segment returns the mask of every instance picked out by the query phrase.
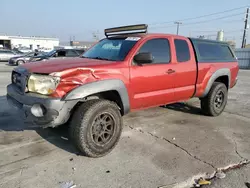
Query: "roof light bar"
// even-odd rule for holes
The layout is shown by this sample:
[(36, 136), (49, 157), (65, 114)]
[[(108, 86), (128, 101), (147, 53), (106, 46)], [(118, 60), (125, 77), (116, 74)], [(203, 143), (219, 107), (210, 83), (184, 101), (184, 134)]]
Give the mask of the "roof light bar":
[(117, 27), (105, 29), (104, 32), (106, 37), (116, 35), (134, 34), (141, 33), (147, 33), (147, 31), (148, 25), (146, 24), (138, 24), (136, 25), (132, 25)]

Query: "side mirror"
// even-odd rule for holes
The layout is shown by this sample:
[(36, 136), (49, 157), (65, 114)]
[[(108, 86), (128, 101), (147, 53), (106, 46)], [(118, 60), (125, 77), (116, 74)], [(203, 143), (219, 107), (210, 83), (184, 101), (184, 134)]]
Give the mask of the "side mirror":
[(138, 63), (143, 64), (149, 64), (153, 62), (153, 58), (152, 53), (148, 52), (143, 52), (141, 53), (140, 53), (134, 56), (134, 60)]

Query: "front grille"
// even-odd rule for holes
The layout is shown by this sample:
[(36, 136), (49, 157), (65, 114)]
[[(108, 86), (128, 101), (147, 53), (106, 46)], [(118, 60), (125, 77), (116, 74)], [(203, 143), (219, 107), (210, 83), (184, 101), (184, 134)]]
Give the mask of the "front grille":
[(22, 74), (15, 71), (12, 72), (12, 78), (11, 76), (12, 82), (15, 86), (16, 84), (16, 86), (22, 94), (23, 93), (24, 93), (26, 88), (27, 82), (27, 78), (24, 74), (23, 76)]

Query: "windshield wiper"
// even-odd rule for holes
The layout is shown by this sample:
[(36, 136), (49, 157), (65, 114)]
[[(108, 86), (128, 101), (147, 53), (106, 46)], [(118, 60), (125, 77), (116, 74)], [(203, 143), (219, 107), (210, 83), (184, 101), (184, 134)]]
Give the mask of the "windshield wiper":
[(97, 57), (96, 57), (92, 57), (89, 59), (95, 59), (102, 60), (113, 61), (107, 58)]
[(99, 56), (95, 57), (92, 57), (80, 56), (82, 58), (95, 59), (102, 60), (113, 61), (115, 61), (107, 58), (97, 57)]

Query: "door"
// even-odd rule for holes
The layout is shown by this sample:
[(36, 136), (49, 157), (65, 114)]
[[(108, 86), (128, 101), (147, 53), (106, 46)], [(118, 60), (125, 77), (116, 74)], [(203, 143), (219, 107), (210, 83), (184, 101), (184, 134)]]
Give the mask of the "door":
[(174, 94), (173, 83), (173, 79), (172, 72), (170, 71), (172, 67), (169, 40), (166, 38), (155, 38), (146, 41), (139, 49), (138, 53), (143, 52), (151, 52), (154, 59), (152, 63), (148, 64), (140, 64), (133, 62), (130, 68), (130, 89), (131, 93), (133, 93), (130, 99), (131, 103), (131, 109), (137, 109), (150, 107), (157, 106), (171, 102), (173, 99)]
[(174, 39), (174, 43), (176, 56), (173, 61), (175, 61), (173, 69), (175, 70), (175, 74), (173, 74), (174, 82), (174, 93), (175, 93), (174, 97), (175, 101), (179, 101), (188, 99), (192, 97), (195, 91), (196, 78), (197, 74), (196, 61), (194, 55), (190, 55), (195, 53), (194, 52), (191, 43), (185, 38), (177, 37)]
[(7, 62), (10, 58), (14, 57), (15, 54), (11, 51), (6, 51), (5, 54), (5, 59)]

